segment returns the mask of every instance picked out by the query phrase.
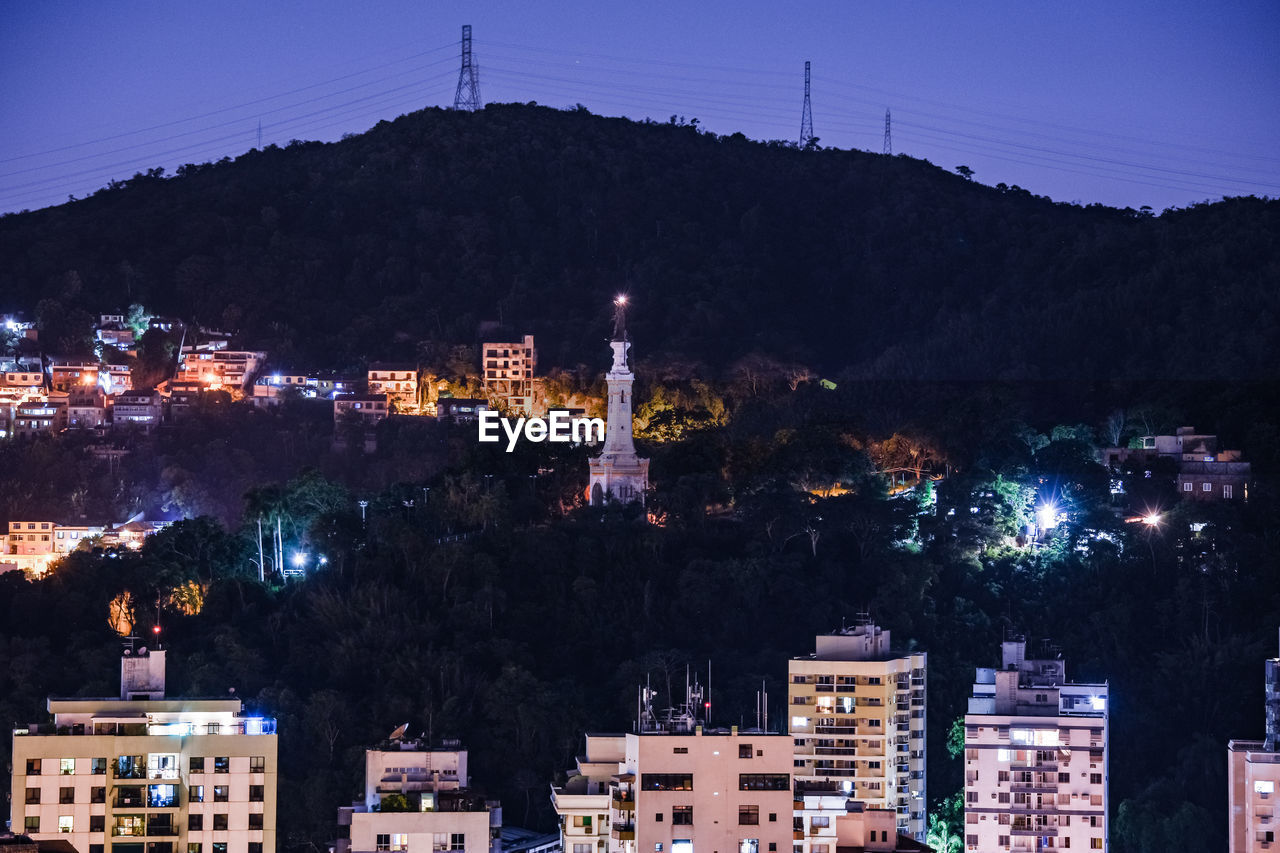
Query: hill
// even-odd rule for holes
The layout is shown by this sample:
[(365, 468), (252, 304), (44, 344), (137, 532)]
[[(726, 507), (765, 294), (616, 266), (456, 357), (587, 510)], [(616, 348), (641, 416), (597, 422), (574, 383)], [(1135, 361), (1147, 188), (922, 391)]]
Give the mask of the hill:
[(0, 218), (0, 309), (36, 311), (47, 337), (75, 345), (86, 315), (141, 302), (148, 309), (242, 332), (245, 344), (266, 348), (297, 367), (345, 367), (373, 358), (413, 358), (424, 341), (472, 342), (480, 321), (493, 319), (538, 336), (542, 366), (572, 366), (596, 353), (613, 292), (627, 290), (637, 303), (630, 325), (652, 364), (703, 364), (721, 372), (750, 354), (806, 365), (832, 376), (927, 379), (1274, 378), (1280, 344), (1280, 202), (1245, 197), (1162, 214), (1055, 203), (1018, 188), (989, 188), (919, 160), (853, 151), (810, 151), (699, 132), (696, 125), (640, 123), (530, 105), (492, 105), (477, 114), (425, 109), (332, 144), (298, 142), (211, 164), (183, 166), (175, 178), (141, 174), (76, 202)]

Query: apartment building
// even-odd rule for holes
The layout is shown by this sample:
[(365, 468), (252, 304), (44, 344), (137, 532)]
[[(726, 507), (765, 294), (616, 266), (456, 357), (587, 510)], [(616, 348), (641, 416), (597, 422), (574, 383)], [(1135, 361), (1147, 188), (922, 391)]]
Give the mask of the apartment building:
[(372, 426), (389, 415), (390, 411), (388, 397), (384, 394), (351, 394), (347, 395), (335, 396), (333, 400), (335, 426), (358, 422), (366, 426)]
[(42, 372), (27, 370), (7, 370), (0, 374), (0, 389), (9, 390), (26, 394), (40, 394), (44, 389), (44, 377)]
[(552, 786), (552, 803), (559, 817), (562, 853), (635, 853), (635, 775), (625, 778), (627, 734), (589, 734), (585, 735), (585, 752), (576, 758), (576, 766), (563, 786)]
[(415, 364), (403, 363), (374, 363), (369, 366), (367, 373), (367, 389), (369, 394), (384, 394), (396, 412), (402, 414), (417, 414), (420, 410), (418, 395), (418, 369)]
[(858, 625), (816, 638), (814, 654), (791, 659), (788, 668), (789, 729), (794, 739), (794, 769), (796, 801), (804, 806), (797, 812), (796, 827), (802, 834), (795, 845), (795, 853), (834, 853), (837, 817), (847, 813), (846, 802), (861, 803), (864, 807), (887, 810), (897, 815), (895, 833), (923, 841), (926, 831), (926, 652), (896, 652), (891, 649), (889, 632), (863, 619)]
[(1280, 830), (1277, 825), (1276, 803), (1280, 787), (1280, 657), (1265, 661), (1266, 736), (1264, 740), (1230, 740), (1228, 747), (1229, 853), (1262, 853), (1276, 849), (1277, 834)]
[(1134, 446), (1105, 448), (1102, 452), (1103, 463), (1110, 467), (1119, 468), (1127, 464), (1148, 465), (1160, 459), (1168, 460), (1177, 468), (1176, 485), (1178, 493), (1185, 500), (1208, 501), (1247, 499), (1251, 475), (1251, 464), (1243, 459), (1240, 450), (1220, 449), (1218, 435), (1198, 433), (1192, 426), (1178, 427), (1174, 434), (1145, 436), (1135, 440)]
[(493, 404), (507, 409), (514, 414), (528, 417), (535, 414), (535, 391), (536, 351), (533, 335), (525, 335), (521, 342), (484, 342), (481, 347), (484, 389), (487, 399)]
[(1001, 851), (1041, 851), (1047, 849), (1108, 850), (1108, 685), (1067, 682), (1064, 661), (1057, 655), (1026, 659), (1026, 642), (1020, 638), (1003, 642), (1001, 668), (978, 668), (965, 720), (965, 850), (986, 853)]
[(69, 392), (78, 388), (95, 387), (99, 384), (99, 364), (95, 361), (70, 361), (52, 365), (50, 369), (50, 385), (53, 390)]
[(128, 648), (121, 660), (121, 689), (119, 698), (48, 699), (53, 724), (34, 724), (14, 731), (11, 813), (11, 827), (39, 841), (61, 840), (83, 853), (137, 853), (269, 853), (276, 849), (277, 742), (274, 719), (245, 716), (239, 699), (165, 699), (165, 651)]
[(30, 399), (15, 406), (11, 433), (14, 437), (29, 438), (44, 434), (54, 433), (66, 428), (68, 419), (67, 395), (63, 394), (60, 398), (46, 397)]
[(399, 729), (385, 745), (366, 751), (365, 794), (362, 800), (338, 810), (339, 835), (334, 853), (374, 853), (378, 851), (404, 851), (408, 853), (433, 853), (437, 851), (465, 851), (469, 853), (501, 853), (501, 805), (471, 790), (467, 770), (467, 753), (455, 740), (433, 749), (420, 740), (406, 740)]
[(80, 387), (69, 392), (67, 410), (68, 426), (72, 428), (87, 429), (100, 427), (106, 423), (108, 411), (106, 398), (97, 384), (87, 387)]
[(689, 701), (684, 712), (657, 720), (647, 710), (642, 714), (639, 734), (587, 736), (587, 753), (563, 787), (553, 788), (553, 805), (560, 816), (564, 853), (649, 853), (786, 853), (792, 842), (791, 737), (756, 729), (711, 729), (700, 724), (691, 709), (701, 707), (701, 699)]
[(181, 353), (179, 369), (173, 378), (177, 381), (198, 382), (213, 390), (226, 390), (238, 399), (250, 386), (255, 376), (266, 358), (267, 353), (256, 351), (238, 351), (225, 349), (225, 341), (195, 346), (184, 346)]
[(130, 425), (149, 430), (160, 424), (163, 412), (163, 398), (159, 392), (152, 390), (122, 392), (113, 398), (111, 408), (113, 426)]
[(846, 805), (845, 813), (837, 815), (835, 823), (836, 850), (840, 853), (932, 853), (932, 849), (922, 842), (897, 832), (898, 816), (895, 810), (888, 809), (868, 808), (862, 803), (850, 800)]

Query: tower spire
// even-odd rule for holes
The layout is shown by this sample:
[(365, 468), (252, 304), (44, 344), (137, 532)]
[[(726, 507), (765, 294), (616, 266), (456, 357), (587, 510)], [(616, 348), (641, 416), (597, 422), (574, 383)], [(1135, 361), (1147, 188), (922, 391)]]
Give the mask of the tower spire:
[(628, 299), (626, 295), (620, 295), (615, 298), (614, 303), (615, 307), (614, 314), (614, 328), (612, 341), (626, 341), (625, 314)]
[(625, 314), (629, 300), (624, 294), (614, 299), (614, 327), (610, 346), (613, 356), (612, 364), (606, 376), (608, 398), (604, 448), (599, 455), (589, 460), (588, 500), (594, 507), (612, 501), (624, 503), (643, 502), (648, 485), (647, 475), (649, 460), (638, 457), (633, 440), (632, 391), (634, 376), (628, 365), (628, 354), (631, 344), (626, 337)]

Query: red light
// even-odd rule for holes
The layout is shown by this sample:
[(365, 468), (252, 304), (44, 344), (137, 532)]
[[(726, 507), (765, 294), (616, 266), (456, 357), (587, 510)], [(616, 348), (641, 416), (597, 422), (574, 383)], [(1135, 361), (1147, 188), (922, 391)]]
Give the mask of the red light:
[(158, 626), (153, 626), (152, 631), (157, 634), (160, 633), (161, 629), (160, 626), (156, 625)]
[(711, 707), (711, 703), (708, 701), (704, 703), (704, 707), (708, 709)]

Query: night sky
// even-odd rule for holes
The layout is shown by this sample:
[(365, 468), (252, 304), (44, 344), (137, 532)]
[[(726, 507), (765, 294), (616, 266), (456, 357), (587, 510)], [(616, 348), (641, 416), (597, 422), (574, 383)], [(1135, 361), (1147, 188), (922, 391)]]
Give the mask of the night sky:
[(813, 124), (821, 145), (881, 151), (885, 107), (893, 111), (893, 149), (950, 169), (965, 163), (982, 183), (1008, 182), (1060, 200), (1162, 209), (1230, 195), (1280, 195), (1280, 4), (1273, 2), (888, 3), (652, 2), (626, 4), (574, 2), (256, 2), (10, 2), (0, 12), (0, 212), (57, 204), (144, 169), (234, 156), (257, 144), (259, 121), (264, 145), (299, 138), (331, 140), (423, 106), (453, 104), (461, 24), (472, 24), (485, 102), (533, 101), (559, 107), (582, 103), (598, 114), (696, 118), (709, 130), (766, 139), (798, 138), (805, 59), (813, 62)]

